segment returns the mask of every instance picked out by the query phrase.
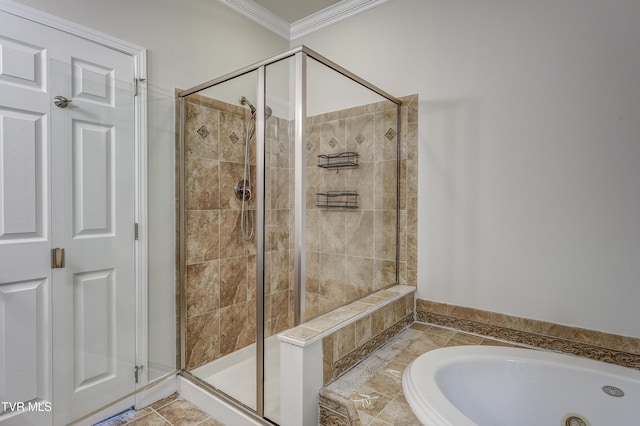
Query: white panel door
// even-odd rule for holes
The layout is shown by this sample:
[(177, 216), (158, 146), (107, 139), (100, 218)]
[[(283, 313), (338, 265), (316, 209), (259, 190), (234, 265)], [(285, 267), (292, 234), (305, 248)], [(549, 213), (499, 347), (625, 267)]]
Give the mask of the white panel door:
[[(132, 87), (134, 68), (131, 56), (52, 28), (0, 11), (0, 403), (0, 426), (66, 425), (135, 391), (135, 259), (134, 244), (135, 184), (134, 98)], [(65, 268), (52, 269), (51, 249), (55, 247), (65, 248)], [(59, 95), (72, 100), (67, 108), (54, 107), (53, 98)]]
[(51, 111), (52, 166), (52, 246), (65, 249), (65, 268), (53, 269), (54, 368), (54, 424), (64, 424), (82, 417), (135, 390), (135, 265), (134, 261), (135, 163), (133, 64), (130, 56), (90, 43), (76, 43), (61, 60), (51, 60), (51, 99), (61, 96), (71, 101), (65, 109), (54, 105)]
[(32, 425), (51, 424), (52, 413), (51, 366), (51, 321), (50, 218), (49, 201), (50, 173), (49, 165), (50, 145), (48, 134), (49, 98), (47, 91), (47, 53), (45, 44), (29, 38), (25, 30), (18, 27), (15, 31), (6, 31), (11, 27), (5, 16), (0, 16), (0, 114), (0, 402), (0, 421), (3, 425)]

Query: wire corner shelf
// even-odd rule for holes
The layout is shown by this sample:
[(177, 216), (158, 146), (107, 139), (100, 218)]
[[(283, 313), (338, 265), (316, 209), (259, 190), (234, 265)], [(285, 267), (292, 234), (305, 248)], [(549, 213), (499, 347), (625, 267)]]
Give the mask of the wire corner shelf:
[(358, 209), (358, 193), (355, 191), (328, 191), (321, 193), (316, 193), (317, 199), (316, 207), (320, 208), (335, 209)]
[(359, 165), (358, 160), (359, 154), (356, 152), (349, 151), (333, 154), (322, 154), (318, 155), (318, 167), (329, 169), (335, 169), (337, 170), (343, 168), (357, 168)]

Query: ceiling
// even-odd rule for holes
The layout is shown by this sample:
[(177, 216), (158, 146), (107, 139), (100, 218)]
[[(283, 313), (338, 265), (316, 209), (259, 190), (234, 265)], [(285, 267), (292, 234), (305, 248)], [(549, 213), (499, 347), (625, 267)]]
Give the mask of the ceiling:
[(382, 4), (391, 0), (218, 0), (222, 3), (275, 33), (291, 41), (324, 27)]
[(341, 0), (252, 0), (256, 3), (288, 22), (291, 23), (295, 22), (335, 4), (341, 2)]

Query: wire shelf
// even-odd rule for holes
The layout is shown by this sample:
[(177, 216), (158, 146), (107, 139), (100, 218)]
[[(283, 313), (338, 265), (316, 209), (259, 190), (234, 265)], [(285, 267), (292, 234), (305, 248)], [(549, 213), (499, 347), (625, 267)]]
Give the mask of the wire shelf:
[(343, 153), (331, 154), (322, 154), (318, 155), (318, 167), (329, 169), (336, 168), (334, 169), (347, 168), (358, 168), (358, 160), (359, 154), (356, 152), (341, 152)]
[(320, 208), (341, 209), (358, 209), (358, 193), (355, 191), (328, 191), (324, 193), (316, 193), (317, 197), (317, 202), (316, 207)]

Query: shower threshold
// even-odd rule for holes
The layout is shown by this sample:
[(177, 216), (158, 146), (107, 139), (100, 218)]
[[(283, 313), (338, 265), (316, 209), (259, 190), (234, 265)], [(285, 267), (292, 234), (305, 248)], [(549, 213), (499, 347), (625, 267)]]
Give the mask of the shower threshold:
[[(256, 409), (256, 343), (248, 346), (209, 363), (192, 370), (193, 375), (208, 383), (225, 394), (246, 406), (254, 410)], [(280, 345), (275, 335), (265, 339), (265, 359), (264, 374), (265, 378), (264, 391), (264, 416), (274, 422), (279, 424), (280, 400)]]

